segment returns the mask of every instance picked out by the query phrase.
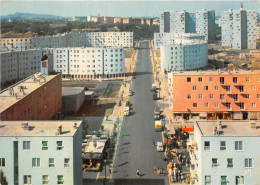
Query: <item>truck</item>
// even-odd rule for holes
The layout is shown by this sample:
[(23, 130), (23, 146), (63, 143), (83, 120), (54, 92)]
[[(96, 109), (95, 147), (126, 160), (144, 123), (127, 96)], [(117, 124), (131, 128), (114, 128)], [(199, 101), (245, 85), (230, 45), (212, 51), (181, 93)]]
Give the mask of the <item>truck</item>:
[(127, 101), (125, 106), (124, 109), (124, 114), (125, 116), (129, 116), (130, 112), (130, 103), (131, 102)]
[(155, 107), (154, 112), (154, 118), (155, 120), (159, 120), (160, 118), (160, 111), (159, 107)]
[(155, 131), (160, 132), (162, 131), (162, 121), (160, 120), (156, 120), (155, 123)]
[(156, 88), (156, 84), (152, 84), (151, 92), (152, 90), (152, 92), (156, 92), (157, 86)]

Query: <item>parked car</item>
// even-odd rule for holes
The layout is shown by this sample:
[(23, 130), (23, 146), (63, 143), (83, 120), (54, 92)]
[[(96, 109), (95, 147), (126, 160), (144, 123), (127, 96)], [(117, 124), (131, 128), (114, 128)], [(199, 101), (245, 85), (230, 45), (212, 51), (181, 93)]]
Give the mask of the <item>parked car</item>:
[(157, 147), (157, 151), (163, 152), (164, 151), (163, 144), (162, 142), (157, 142), (156, 149)]
[(132, 96), (133, 95), (133, 91), (131, 90), (129, 90), (129, 96)]

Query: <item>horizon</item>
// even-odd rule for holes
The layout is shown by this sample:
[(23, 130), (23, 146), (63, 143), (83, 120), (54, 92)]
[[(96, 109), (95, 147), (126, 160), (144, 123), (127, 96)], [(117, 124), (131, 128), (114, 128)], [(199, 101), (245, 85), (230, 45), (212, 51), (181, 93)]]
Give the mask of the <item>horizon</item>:
[[(24, 1), (20, 2), (10, 1), (1, 1), (1, 16), (5, 16), (10, 14), (21, 13), (42, 14), (58, 16), (66, 17), (89, 16), (102, 16), (125, 17), (159, 17), (161, 12), (168, 11), (177, 11), (184, 10), (192, 12), (204, 9), (211, 10), (215, 10), (217, 16), (221, 15), (221, 12), (230, 9), (239, 9), (241, 1), (198, 1), (194, 2), (188, 1), (165, 1), (161, 2), (157, 1), (78, 1), (74, 2), (70, 1)], [(244, 10), (255, 10), (258, 14), (260, 11), (260, 2), (252, 1), (247, 1), (243, 2)]]

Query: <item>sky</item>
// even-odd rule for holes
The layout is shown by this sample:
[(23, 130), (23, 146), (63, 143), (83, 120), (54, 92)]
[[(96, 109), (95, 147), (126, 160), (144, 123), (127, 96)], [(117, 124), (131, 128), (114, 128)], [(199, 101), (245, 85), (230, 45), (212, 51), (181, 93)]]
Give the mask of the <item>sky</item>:
[[(220, 15), (222, 11), (229, 9), (239, 9), (241, 1), (234, 0), (232, 1), (168, 1), (142, 0), (136, 0), (128, 1), (124, 0), (116, 1), (96, 1), (92, 0), (62, 1), (58, 0), (54, 1), (47, 0), (43, 1), (35, 0), (24, 0), (20, 1), (6, 0), (1, 0), (1, 9), (0, 11), (2, 16), (18, 12), (25, 13), (29, 13), (46, 14), (62, 16), (70, 17), (77, 16), (86, 16), (90, 15), (97, 16), (97, 15), (104, 16), (141, 17), (159, 17), (160, 13), (164, 11), (179, 10), (194, 11), (198, 10), (205, 9), (211, 10), (212, 9), (216, 10), (216, 15)], [(244, 9), (251, 9), (255, 10), (260, 13), (260, 0), (243, 0)]]

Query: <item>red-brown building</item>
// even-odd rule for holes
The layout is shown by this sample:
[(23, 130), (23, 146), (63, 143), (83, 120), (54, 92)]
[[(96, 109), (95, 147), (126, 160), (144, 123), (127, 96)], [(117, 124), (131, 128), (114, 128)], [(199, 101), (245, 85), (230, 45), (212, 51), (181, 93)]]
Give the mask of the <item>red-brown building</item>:
[(181, 117), (185, 119), (197, 118), (204, 119), (260, 119), (260, 71), (246, 71), (240, 70), (238, 71), (214, 71), (184, 72), (176, 72), (169, 74), (169, 81), (171, 85), (171, 96), (170, 101), (172, 101), (173, 115), (176, 118)]
[(62, 102), (62, 90), (61, 75), (48, 75), (50, 76), (41, 75), (41, 73), (35, 73), (35, 74), (6, 89), (1, 91), (0, 98), (0, 108), (1, 120), (48, 120), (52, 118), (61, 110)]

